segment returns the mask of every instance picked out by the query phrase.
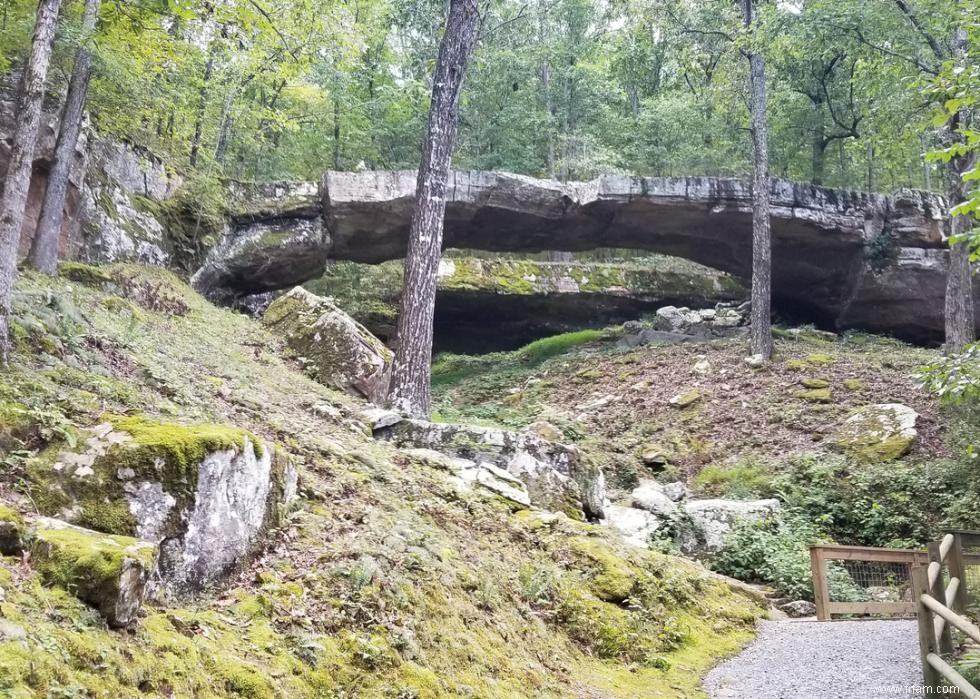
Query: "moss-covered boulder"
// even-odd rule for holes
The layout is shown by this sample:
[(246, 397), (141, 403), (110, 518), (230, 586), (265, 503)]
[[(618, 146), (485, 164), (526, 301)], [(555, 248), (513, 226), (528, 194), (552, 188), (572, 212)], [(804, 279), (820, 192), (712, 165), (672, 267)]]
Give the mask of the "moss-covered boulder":
[(111, 627), (121, 627), (130, 624), (135, 618), (144, 598), (147, 584), (154, 567), (156, 548), (152, 543), (129, 537), (115, 536), (74, 526), (55, 519), (41, 518), (35, 525), (30, 549), (32, 565), (40, 574), (45, 583), (59, 586), (99, 609)]
[(298, 286), (271, 303), (263, 317), (263, 321), (269, 328), (283, 336), (289, 345), (307, 365), (307, 370), (317, 381), (378, 403), (387, 391), (392, 353), (382, 342), (327, 298), (317, 296)]
[(376, 437), (391, 441), (404, 448), (430, 450), (470, 461), (481, 466), (486, 476), (505, 483), (507, 474), (525, 485), (530, 503), (546, 509), (563, 512), (574, 519), (602, 519), (605, 496), (605, 482), (601, 469), (587, 462), (574, 448), (542, 439), (536, 435), (481, 426), (425, 422), (418, 420), (406, 420), (375, 432)]
[(887, 461), (899, 458), (910, 450), (918, 436), (916, 425), (918, 414), (911, 408), (902, 404), (893, 403), (889, 404), (872, 404), (859, 409), (844, 422), (834, 442), (839, 449), (861, 460), (872, 462)]
[(669, 404), (674, 407), (681, 409), (686, 408), (698, 402), (703, 398), (703, 394), (699, 388), (692, 388), (676, 395), (669, 399)]
[(32, 497), (42, 513), (103, 532), (147, 540), (160, 545), (159, 569), (164, 578), (180, 587), (201, 585), (222, 575), (248, 554), (266, 528), (278, 525), (285, 507), (295, 490), (295, 473), (285, 458), (248, 431), (224, 425), (182, 425), (135, 417), (115, 417), (84, 432), (76, 449), (48, 451), (28, 466)]
[(0, 503), (0, 555), (16, 555), (23, 549), (24, 541), (24, 522), (18, 512)]

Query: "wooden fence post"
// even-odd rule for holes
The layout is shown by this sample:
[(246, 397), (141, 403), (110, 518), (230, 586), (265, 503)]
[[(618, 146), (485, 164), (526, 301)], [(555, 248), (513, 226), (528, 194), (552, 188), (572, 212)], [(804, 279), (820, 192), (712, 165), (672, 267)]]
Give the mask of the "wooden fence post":
[[(935, 581), (928, 591), (932, 597), (945, 606), (951, 606), (947, 601), (946, 597), (945, 582), (943, 574), (944, 561), (942, 560), (940, 552), (940, 542), (932, 542), (928, 544), (929, 558), (931, 562), (937, 562), (939, 565), (939, 572)], [(949, 624), (944, 623), (942, 631), (937, 639), (940, 654), (951, 654), (953, 650), (952, 637)]]
[(810, 546), (811, 564), (811, 569), (813, 585), (814, 600), (816, 608), (816, 615), (818, 620), (825, 621), (830, 619), (827, 609), (827, 602), (829, 602), (829, 593), (826, 572), (825, 560), (823, 556), (823, 550), (818, 546)]
[(939, 654), (936, 641), (933, 615), (930, 609), (921, 602), (922, 595), (929, 593), (928, 574), (928, 566), (917, 566), (912, 568), (913, 596), (917, 609), (918, 632), (921, 661), (923, 672), (923, 684), (925, 688), (935, 689), (940, 687), (941, 681), (939, 674), (928, 661), (928, 656), (933, 653)]
[(953, 544), (947, 556), (947, 565), (949, 570), (950, 578), (959, 578), (959, 585), (954, 598), (950, 600), (946, 600), (947, 605), (955, 612), (962, 614), (965, 608), (965, 600), (967, 599), (966, 578), (966, 569), (963, 557), (962, 535), (955, 531)]

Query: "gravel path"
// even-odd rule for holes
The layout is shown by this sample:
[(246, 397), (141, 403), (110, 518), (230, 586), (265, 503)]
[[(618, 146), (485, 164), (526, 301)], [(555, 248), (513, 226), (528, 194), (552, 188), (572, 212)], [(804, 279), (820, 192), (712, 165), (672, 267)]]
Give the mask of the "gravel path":
[(757, 638), (743, 652), (712, 670), (703, 684), (710, 699), (857, 699), (881, 697), (893, 698), (918, 696), (915, 690), (921, 683), (916, 623), (912, 621), (765, 621), (759, 622)]

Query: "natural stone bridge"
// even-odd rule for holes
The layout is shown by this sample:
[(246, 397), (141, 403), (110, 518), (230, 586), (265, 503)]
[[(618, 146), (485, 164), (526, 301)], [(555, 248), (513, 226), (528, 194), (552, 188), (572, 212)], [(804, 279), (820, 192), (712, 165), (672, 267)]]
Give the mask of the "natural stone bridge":
[[(942, 198), (905, 189), (892, 196), (836, 190), (773, 179), (772, 184), (773, 287), (775, 305), (826, 327), (868, 329), (919, 341), (941, 340), (946, 260)], [(498, 251), (587, 250), (602, 247), (641, 249), (685, 258), (748, 279), (751, 269), (751, 193), (748, 184), (737, 180), (705, 177), (647, 178), (610, 175), (585, 183), (565, 183), (497, 172), (452, 172), (447, 195), (445, 247)], [(292, 286), (321, 274), (327, 258), (375, 262), (401, 257), (405, 252), (415, 190), (414, 171), (381, 171), (357, 173), (328, 172), (320, 184), (290, 184), (236, 189), (233, 197), (242, 202), (225, 237), (194, 277), (194, 285), (214, 298), (225, 300)]]

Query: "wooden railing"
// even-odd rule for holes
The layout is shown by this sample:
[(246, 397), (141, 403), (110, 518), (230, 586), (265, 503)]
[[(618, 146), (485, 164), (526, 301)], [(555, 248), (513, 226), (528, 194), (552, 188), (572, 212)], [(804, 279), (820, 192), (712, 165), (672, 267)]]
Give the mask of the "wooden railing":
[[(918, 630), (924, 686), (930, 688), (930, 693), (939, 694), (935, 690), (947, 682), (957, 688), (961, 694), (972, 699), (980, 699), (980, 690), (974, 687), (941, 656), (953, 653), (953, 644), (950, 626), (954, 627), (976, 643), (980, 643), (980, 628), (964, 615), (968, 593), (966, 571), (967, 565), (980, 565), (980, 556), (965, 553), (965, 549), (980, 547), (980, 532), (954, 531), (945, 535), (941, 541), (929, 544), (929, 564), (913, 566), (912, 575), (914, 598), (917, 608)], [(945, 581), (944, 570), (949, 578)]]
[[(912, 583), (911, 571), (914, 567), (927, 564), (930, 558), (926, 550), (896, 549), (835, 545), (815, 545), (810, 547), (812, 576), (816, 614), (819, 620), (829, 620), (836, 615), (880, 615), (912, 617), (916, 615), (917, 608), (911, 593)], [(891, 600), (839, 601), (832, 600), (828, 570), (828, 562), (841, 562), (864, 563), (870, 566), (892, 566), (898, 570), (900, 579), (894, 581), (896, 588), (905, 590), (906, 595), (898, 595), (898, 599)]]

